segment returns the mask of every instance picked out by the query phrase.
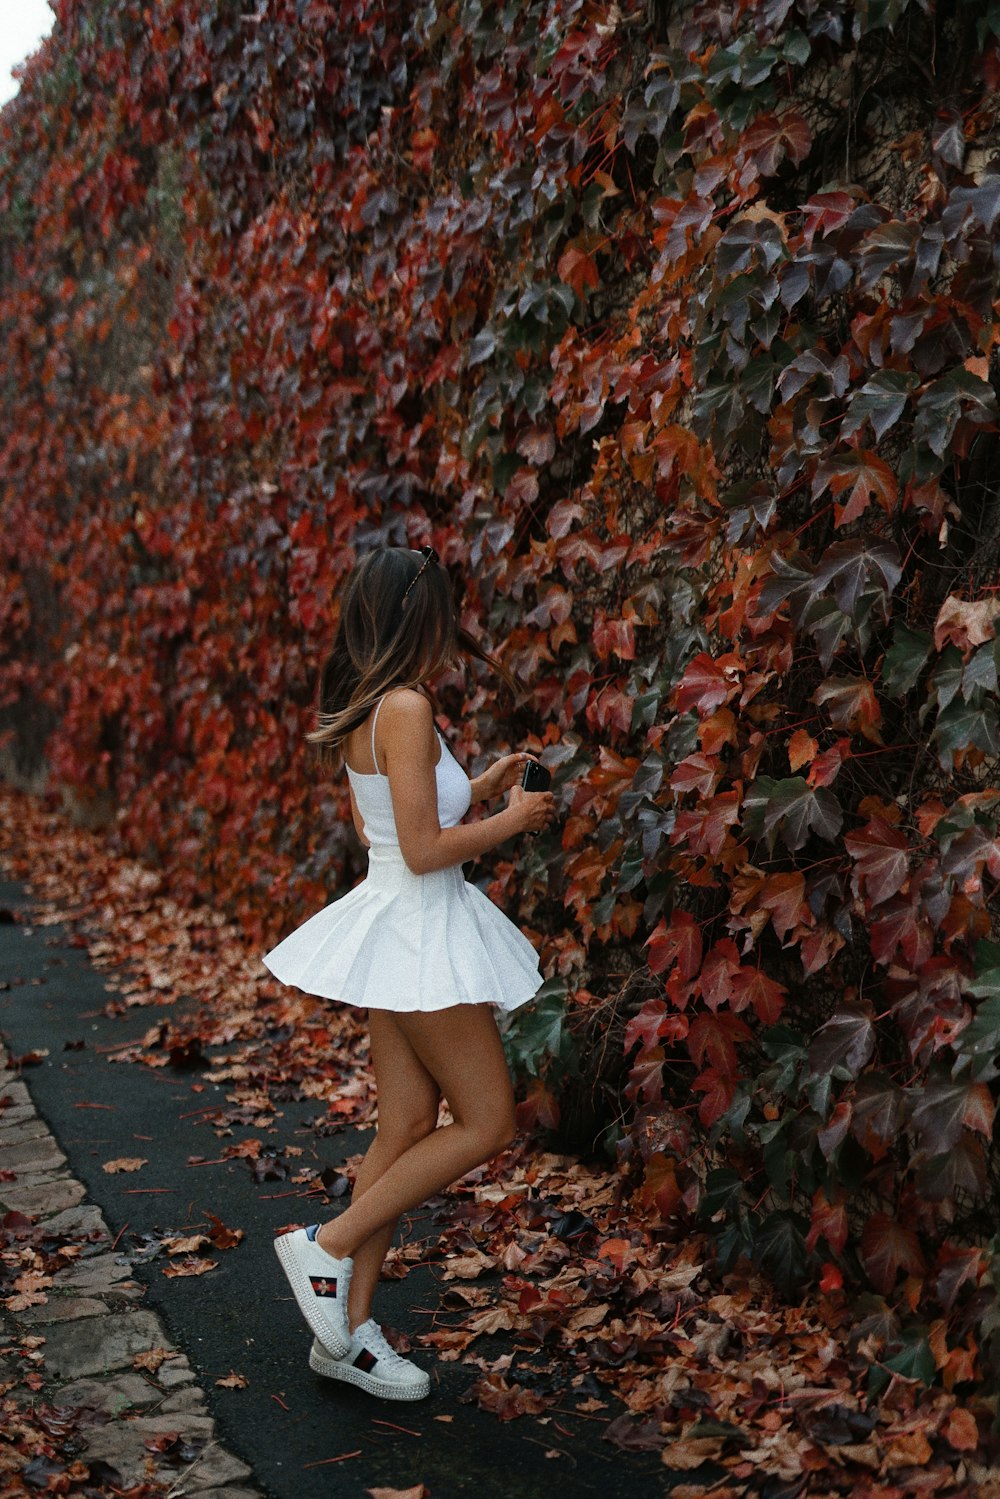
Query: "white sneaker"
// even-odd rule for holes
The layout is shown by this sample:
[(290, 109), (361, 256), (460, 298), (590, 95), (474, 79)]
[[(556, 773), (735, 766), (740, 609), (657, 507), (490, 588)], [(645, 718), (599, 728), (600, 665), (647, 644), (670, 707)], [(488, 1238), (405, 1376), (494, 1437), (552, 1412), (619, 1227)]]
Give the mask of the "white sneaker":
[(336, 1358), (346, 1355), (352, 1346), (347, 1317), (347, 1301), (353, 1266), (352, 1258), (338, 1259), (328, 1254), (316, 1241), (318, 1226), (314, 1224), (277, 1237), (274, 1242), (275, 1249), (303, 1315), (314, 1334)]
[(338, 1359), (319, 1338), (314, 1341), (309, 1354), (309, 1366), (315, 1372), (327, 1378), (354, 1384), (374, 1396), (392, 1400), (418, 1400), (430, 1394), (430, 1376), (414, 1363), (403, 1358), (390, 1346), (377, 1323), (370, 1318), (353, 1332), (349, 1351)]

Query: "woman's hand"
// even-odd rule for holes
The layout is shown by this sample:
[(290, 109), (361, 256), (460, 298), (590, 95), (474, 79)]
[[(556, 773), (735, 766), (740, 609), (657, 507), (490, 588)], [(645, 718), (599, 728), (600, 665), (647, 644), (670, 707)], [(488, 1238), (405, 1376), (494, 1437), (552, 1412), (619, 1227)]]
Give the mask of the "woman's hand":
[(537, 757), (527, 752), (518, 752), (503, 756), (475, 779), (476, 800), (489, 800), (503, 793), (521, 782), (525, 766), (529, 760), (541, 763)]
[(517, 782), (510, 787), (510, 795), (507, 806), (508, 813), (513, 814), (517, 832), (538, 832), (548, 826), (554, 818), (556, 812), (555, 799), (551, 791), (528, 792)]

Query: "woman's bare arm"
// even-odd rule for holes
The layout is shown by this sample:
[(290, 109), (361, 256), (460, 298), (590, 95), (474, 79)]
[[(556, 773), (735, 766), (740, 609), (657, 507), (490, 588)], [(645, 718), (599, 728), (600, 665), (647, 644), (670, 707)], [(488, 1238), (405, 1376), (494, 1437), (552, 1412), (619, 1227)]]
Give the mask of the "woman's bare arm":
[(476, 803), (486, 799), (482, 787), (482, 777), (470, 777), (471, 802)]
[(390, 787), (397, 833), (404, 860), (414, 873), (422, 874), (471, 860), (530, 827), (544, 825), (555, 801), (549, 792), (526, 793), (518, 787), (512, 788), (510, 805), (474, 823), (441, 828), (438, 818), (435, 765), (438, 751), (431, 704), (419, 691), (409, 689), (393, 692), (383, 705), (375, 731), (381, 740), (381, 754)]

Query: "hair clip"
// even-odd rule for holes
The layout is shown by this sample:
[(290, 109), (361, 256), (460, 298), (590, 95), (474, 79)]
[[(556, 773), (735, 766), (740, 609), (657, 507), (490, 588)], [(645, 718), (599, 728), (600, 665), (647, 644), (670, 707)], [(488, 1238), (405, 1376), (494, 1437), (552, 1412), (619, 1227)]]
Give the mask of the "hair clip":
[(431, 561), (437, 562), (440, 560), (436, 549), (430, 545), (425, 545), (420, 548), (411, 550), (419, 550), (425, 559), (402, 595), (401, 604), (405, 602), (408, 593)]

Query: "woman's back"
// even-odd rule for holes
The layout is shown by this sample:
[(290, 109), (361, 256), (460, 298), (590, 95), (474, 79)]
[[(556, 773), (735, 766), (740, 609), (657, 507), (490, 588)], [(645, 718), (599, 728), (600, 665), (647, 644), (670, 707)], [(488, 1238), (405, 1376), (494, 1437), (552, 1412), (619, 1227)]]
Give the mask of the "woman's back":
[[(372, 846), (399, 845), (388, 777), (381, 770), (376, 735), (377, 720), (382, 705), (391, 692), (405, 689), (391, 689), (380, 697), (369, 717), (344, 738), (345, 765), (363, 823), (366, 837)], [(435, 728), (440, 744), (439, 756), (435, 766), (439, 823), (441, 827), (454, 826), (465, 815), (471, 803), (471, 788), (468, 776), (451, 754), (442, 734)], [(364, 768), (354, 769), (348, 762), (348, 754)]]

